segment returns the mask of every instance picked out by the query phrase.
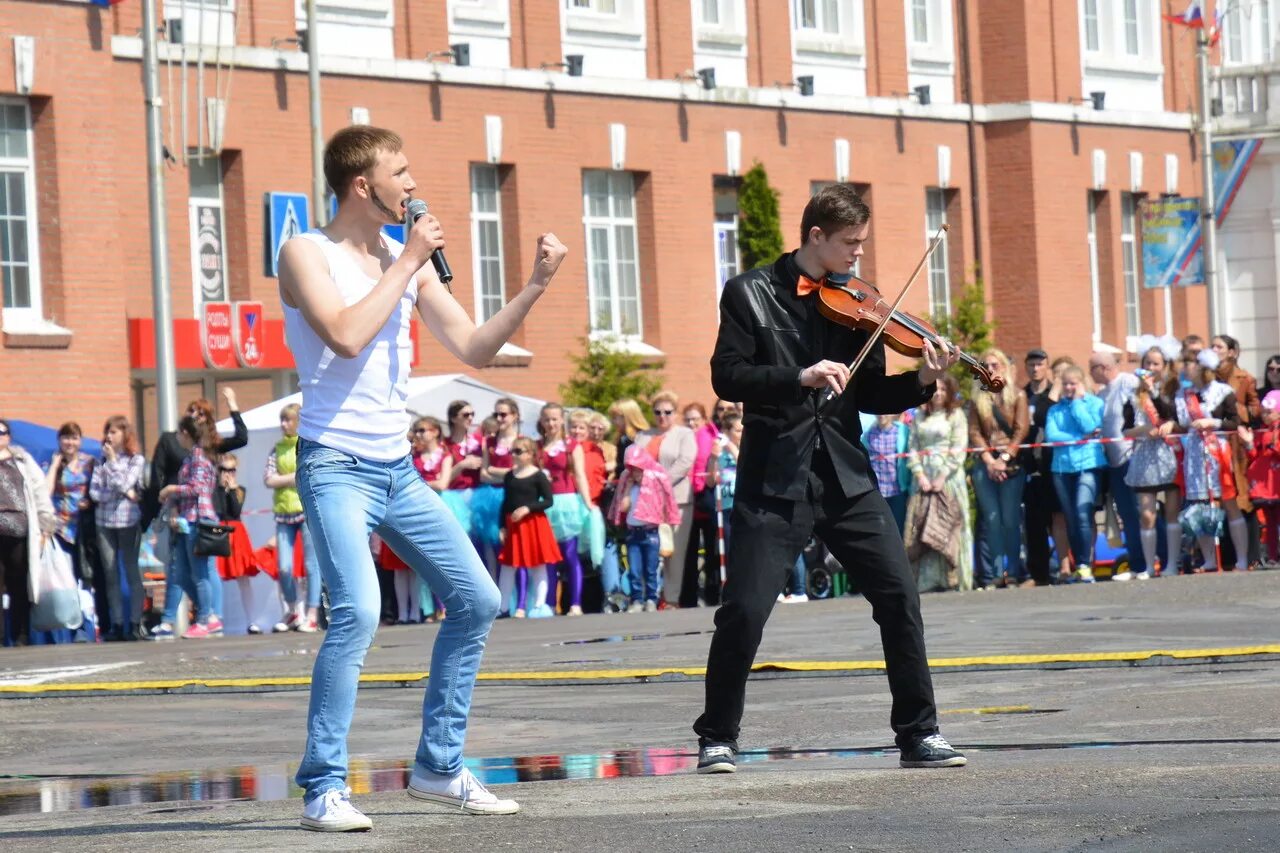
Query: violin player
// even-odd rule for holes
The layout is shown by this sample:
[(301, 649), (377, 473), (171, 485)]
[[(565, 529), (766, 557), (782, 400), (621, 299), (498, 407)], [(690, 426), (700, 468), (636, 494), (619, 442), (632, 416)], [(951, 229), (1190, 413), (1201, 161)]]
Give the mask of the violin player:
[(870, 234), (870, 210), (850, 184), (837, 184), (819, 191), (804, 208), (799, 249), (729, 280), (722, 293), (718, 339), (710, 362), (713, 388), (720, 398), (743, 401), (744, 413), (726, 583), (706, 666), (705, 710), (692, 727), (699, 737), (698, 773), (734, 772), (746, 683), (768, 616), (802, 548), (814, 533), (853, 577), (879, 623), (892, 699), (891, 722), (903, 767), (961, 767), (967, 760), (939, 734), (916, 582), (890, 509), (878, 490), (860, 435), (859, 413), (896, 414), (922, 404), (936, 393), (935, 380), (962, 357), (956, 347), (940, 339), (922, 339), (922, 369), (886, 376), (883, 338), (875, 341), (852, 376), (849, 367), (872, 333), (835, 323), (819, 312), (819, 289), (846, 279)]

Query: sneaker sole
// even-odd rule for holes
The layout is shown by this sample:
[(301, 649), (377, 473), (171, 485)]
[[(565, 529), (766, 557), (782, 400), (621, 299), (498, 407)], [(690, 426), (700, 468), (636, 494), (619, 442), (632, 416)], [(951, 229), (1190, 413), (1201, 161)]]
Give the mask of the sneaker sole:
[(736, 773), (736, 764), (725, 762), (718, 762), (702, 766), (697, 767), (697, 774)]
[(300, 822), (301, 827), (307, 830), (321, 832), (346, 832), (369, 831), (373, 828), (371, 820), (340, 822), (326, 822), (313, 819), (304, 816)]
[(959, 767), (967, 765), (967, 758), (963, 756), (956, 756), (951, 758), (935, 761), (914, 761), (900, 760), (900, 766), (904, 768), (921, 769), (955, 767)]
[(484, 815), (507, 815), (519, 813), (520, 808), (517, 802), (514, 807), (500, 806), (480, 806), (462, 802), (459, 798), (422, 791), (411, 786), (406, 789), (409, 796), (422, 801), (445, 805), (469, 814)]

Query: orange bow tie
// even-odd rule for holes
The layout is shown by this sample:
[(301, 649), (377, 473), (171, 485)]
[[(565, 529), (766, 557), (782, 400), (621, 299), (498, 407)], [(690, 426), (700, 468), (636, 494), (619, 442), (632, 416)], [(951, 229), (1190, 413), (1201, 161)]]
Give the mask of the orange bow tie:
[(797, 288), (797, 296), (804, 297), (816, 291), (822, 287), (822, 280), (815, 281), (802, 274), (798, 277)]

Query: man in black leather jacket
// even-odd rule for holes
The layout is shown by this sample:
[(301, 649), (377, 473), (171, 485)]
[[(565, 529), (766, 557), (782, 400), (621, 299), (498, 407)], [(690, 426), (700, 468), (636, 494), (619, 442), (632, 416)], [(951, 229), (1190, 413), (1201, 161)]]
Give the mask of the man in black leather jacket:
[(812, 291), (830, 274), (848, 273), (869, 234), (869, 210), (849, 184), (839, 184), (820, 191), (804, 208), (801, 249), (728, 281), (723, 291), (718, 341), (711, 360), (712, 384), (719, 397), (744, 403), (744, 433), (740, 449), (724, 602), (717, 612), (707, 668), (705, 711), (693, 726), (700, 739), (699, 773), (733, 772), (747, 679), (767, 618), (802, 547), (813, 532), (855, 578), (880, 627), (893, 702), (891, 720), (904, 767), (962, 766), (966, 760), (939, 735), (916, 583), (890, 509), (879, 492), (860, 435), (859, 413), (898, 414), (931, 398), (936, 378), (958, 360), (959, 352), (948, 344), (943, 353), (926, 344), (923, 369), (886, 377), (883, 343), (877, 342), (854, 377), (847, 370), (868, 336), (822, 318)]

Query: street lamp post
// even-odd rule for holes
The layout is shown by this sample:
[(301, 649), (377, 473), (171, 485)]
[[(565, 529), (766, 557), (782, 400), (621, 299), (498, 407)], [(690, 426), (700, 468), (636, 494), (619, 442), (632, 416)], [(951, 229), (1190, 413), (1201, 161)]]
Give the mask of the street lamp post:
[(1206, 287), (1208, 334), (1213, 335), (1228, 332), (1218, 324), (1222, 321), (1222, 308), (1217, 278), (1217, 240), (1215, 210), (1216, 206), (1213, 169), (1212, 124), (1208, 49), (1209, 45), (1209, 34), (1202, 28), (1197, 34), (1197, 64), (1199, 81), (1200, 109), (1200, 151), (1203, 185), (1201, 199), (1202, 268)]
[(143, 66), (148, 174), (151, 271), (155, 347), (158, 426), (161, 432), (174, 431), (177, 425), (177, 391), (167, 245), (167, 223), (160, 112), (163, 106), (158, 81), (156, 0), (142, 0)]
[(319, 52), (319, 36), (317, 26), (316, 0), (306, 0), (307, 26), (308, 70), (312, 160), (312, 191), (316, 224), (323, 225), (328, 223), (328, 213), (326, 203), (326, 184), (323, 171), (323, 138), (320, 87)]

